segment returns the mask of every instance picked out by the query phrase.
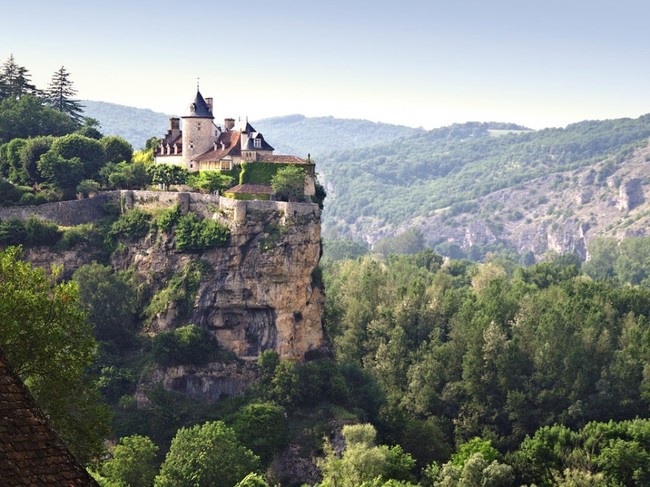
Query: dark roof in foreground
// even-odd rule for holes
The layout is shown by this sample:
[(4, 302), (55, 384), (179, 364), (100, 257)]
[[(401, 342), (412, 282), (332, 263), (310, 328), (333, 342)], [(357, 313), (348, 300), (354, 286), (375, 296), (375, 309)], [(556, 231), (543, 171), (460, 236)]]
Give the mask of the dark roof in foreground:
[(89, 486), (98, 487), (97, 483), (76, 460), (50, 425), (43, 411), (37, 406), (33, 397), (0, 350), (0, 486)]

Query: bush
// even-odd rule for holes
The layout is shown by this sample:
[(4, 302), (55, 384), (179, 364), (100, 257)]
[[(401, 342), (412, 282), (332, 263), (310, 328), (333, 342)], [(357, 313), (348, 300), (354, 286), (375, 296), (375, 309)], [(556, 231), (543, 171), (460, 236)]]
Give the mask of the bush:
[(140, 210), (135, 209), (123, 214), (122, 214), (118, 220), (114, 222), (109, 233), (110, 239), (121, 238), (133, 241), (144, 237), (149, 233), (150, 225), (151, 215)]
[(33, 216), (24, 224), (26, 235), (26, 244), (34, 246), (45, 245), (55, 245), (60, 239), (62, 234), (56, 223), (43, 221)]
[(154, 337), (153, 344), (153, 356), (155, 361), (159, 364), (165, 366), (184, 364), (203, 365), (208, 362), (214, 356), (217, 349), (217, 342), (207, 330), (200, 328), (193, 324), (190, 324), (171, 331), (161, 332)]
[(26, 233), (24, 224), (21, 220), (15, 219), (11, 219), (4, 222), (0, 222), (0, 245), (20, 245), (26, 242)]
[(180, 209), (179, 205), (175, 205), (168, 209), (164, 210), (156, 220), (155, 222), (158, 228), (166, 232), (170, 232), (173, 228), (178, 222), (182, 215)]
[(196, 252), (223, 245), (227, 242), (230, 232), (229, 228), (215, 221), (200, 218), (195, 214), (191, 212), (179, 218), (175, 233), (177, 251), (186, 252)]

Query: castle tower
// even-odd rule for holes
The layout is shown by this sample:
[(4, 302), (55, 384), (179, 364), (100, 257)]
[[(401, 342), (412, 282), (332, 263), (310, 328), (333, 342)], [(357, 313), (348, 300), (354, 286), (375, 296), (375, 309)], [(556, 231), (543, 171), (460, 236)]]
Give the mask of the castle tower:
[(193, 158), (206, 152), (212, 149), (215, 141), (219, 135), (217, 127), (213, 123), (214, 117), (212, 113), (212, 99), (205, 100), (197, 88), (196, 98), (190, 106), (189, 113), (182, 117), (183, 123), (182, 137), (183, 157), (183, 161), (188, 170), (193, 170), (192, 162)]

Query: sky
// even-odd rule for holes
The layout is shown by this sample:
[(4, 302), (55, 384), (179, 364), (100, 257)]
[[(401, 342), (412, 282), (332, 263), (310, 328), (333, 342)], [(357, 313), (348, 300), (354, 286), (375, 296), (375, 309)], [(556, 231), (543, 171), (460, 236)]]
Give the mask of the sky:
[(365, 119), (429, 129), (469, 121), (515, 122), (532, 128), (559, 127), (582, 120), (637, 117), (650, 111), (650, 3), (646, 0), (516, 0), (420, 0), (374, 1), (253, 0), (241, 1), (175, 0), (115, 0), (98, 2), (85, 0), (0, 0), (0, 64), (13, 54), (17, 63), (28, 68), (37, 87), (46, 88), (53, 73), (63, 65), (70, 73), (80, 99), (107, 101), (182, 116), (194, 97), (198, 77), (203, 96), (214, 98), (216, 119), (246, 117), (252, 120), (291, 114)]

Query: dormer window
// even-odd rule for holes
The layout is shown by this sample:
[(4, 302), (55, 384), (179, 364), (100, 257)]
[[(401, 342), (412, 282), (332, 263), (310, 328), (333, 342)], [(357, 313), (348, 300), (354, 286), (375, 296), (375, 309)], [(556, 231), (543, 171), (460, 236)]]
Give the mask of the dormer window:
[(255, 148), (261, 148), (262, 144), (261, 143), (261, 139), (254, 139), (253, 142), (255, 144), (253, 144)]

